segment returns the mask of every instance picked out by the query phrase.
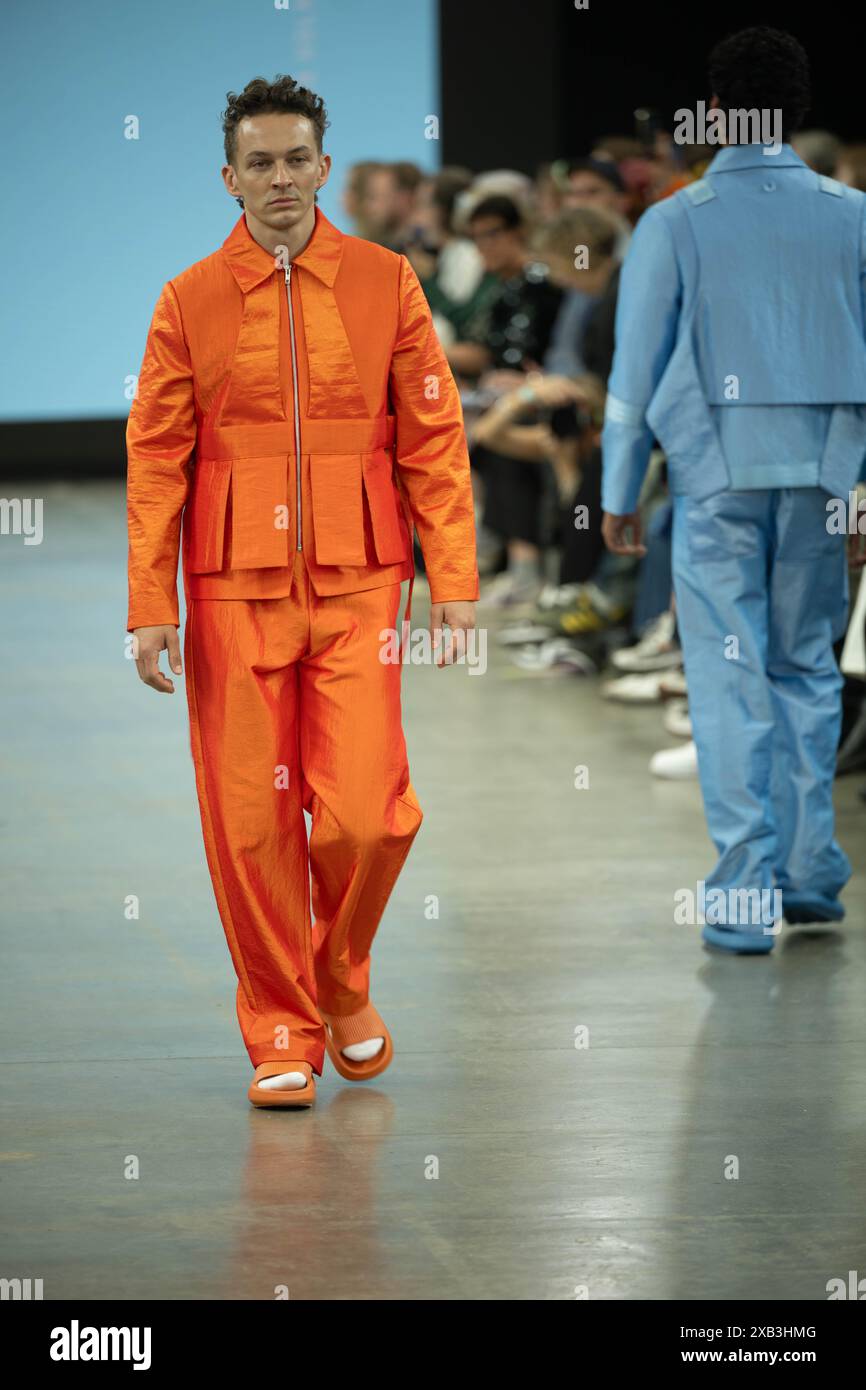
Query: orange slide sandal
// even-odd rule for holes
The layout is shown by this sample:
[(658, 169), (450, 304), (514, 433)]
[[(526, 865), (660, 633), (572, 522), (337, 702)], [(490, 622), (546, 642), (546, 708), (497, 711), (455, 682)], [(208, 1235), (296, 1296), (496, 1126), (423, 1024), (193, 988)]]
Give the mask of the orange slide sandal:
[[(316, 1097), (315, 1082), (310, 1064), (305, 1061), (286, 1060), (265, 1062), (256, 1067), (254, 1078), (248, 1092), (248, 1098), (255, 1107), (294, 1108), (311, 1107)], [(304, 1087), (288, 1090), (272, 1090), (259, 1088), (258, 1082), (267, 1078), (296, 1071), (304, 1073), (308, 1079)]]
[[(350, 1081), (361, 1081), (373, 1078), (385, 1070), (393, 1058), (394, 1050), (391, 1035), (374, 1005), (368, 1002), (362, 1010), (350, 1016), (333, 1016), (318, 1009), (325, 1026), (325, 1040), (328, 1053), (333, 1064), (341, 1076)], [(342, 1053), (341, 1048), (381, 1036), (385, 1042), (373, 1058), (363, 1062), (353, 1061)]]

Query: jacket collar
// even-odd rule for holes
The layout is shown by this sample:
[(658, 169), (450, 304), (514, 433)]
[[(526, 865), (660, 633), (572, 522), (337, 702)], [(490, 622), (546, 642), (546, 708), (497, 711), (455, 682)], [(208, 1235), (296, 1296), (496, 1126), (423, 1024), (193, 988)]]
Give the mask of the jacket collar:
[[(275, 272), (275, 258), (251, 236), (243, 212), (223, 244), (222, 250), (241, 289), (246, 293)], [(339, 269), (344, 239), (343, 235), (323, 214), (320, 207), (316, 204), (314, 231), (306, 247), (291, 263), (300, 266), (332, 289)]]
[(705, 175), (759, 167), (769, 170), (775, 168), (790, 166), (808, 167), (788, 143), (783, 143), (776, 154), (764, 154), (765, 147), (762, 142), (748, 144), (730, 145), (720, 149), (705, 170)]

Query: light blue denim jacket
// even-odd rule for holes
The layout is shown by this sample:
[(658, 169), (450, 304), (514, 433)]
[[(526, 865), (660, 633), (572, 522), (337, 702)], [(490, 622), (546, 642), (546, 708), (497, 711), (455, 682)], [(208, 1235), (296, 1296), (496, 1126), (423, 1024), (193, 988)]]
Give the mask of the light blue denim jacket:
[(654, 436), (666, 451), (671, 491), (703, 499), (726, 489), (817, 486), (844, 498), (860, 476), (866, 454), (866, 194), (814, 172), (784, 143), (774, 156), (761, 144), (722, 147), (701, 179), (648, 209), (638, 221), (622, 271), (616, 321), (616, 344), (602, 437), (604, 510), (622, 515), (635, 511)]

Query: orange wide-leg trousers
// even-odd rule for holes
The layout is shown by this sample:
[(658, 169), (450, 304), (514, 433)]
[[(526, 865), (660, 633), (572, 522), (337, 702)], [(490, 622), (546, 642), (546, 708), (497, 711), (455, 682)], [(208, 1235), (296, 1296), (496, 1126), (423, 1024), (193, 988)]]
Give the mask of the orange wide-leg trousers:
[[(410, 778), (401, 717), (401, 663), (380, 660), (384, 629), (395, 630), (401, 593), (400, 583), (344, 595), (319, 597), (310, 583), (303, 552), (295, 552), (291, 597), (259, 600), (189, 600), (184, 644), (191, 745), (206, 853), (218, 908), (238, 980), (237, 1013), (246, 1048), (254, 1066), (266, 1061), (306, 1060), (320, 1076), (326, 1054), (321, 1013), (350, 1016), (369, 1002), (370, 949), (384, 909), (423, 818)], [(303, 811), (311, 816), (309, 838)]]

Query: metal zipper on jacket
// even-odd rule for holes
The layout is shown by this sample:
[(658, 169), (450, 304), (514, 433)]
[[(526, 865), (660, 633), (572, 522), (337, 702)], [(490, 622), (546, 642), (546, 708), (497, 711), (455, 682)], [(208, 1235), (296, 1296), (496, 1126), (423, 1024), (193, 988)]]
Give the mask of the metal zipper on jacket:
[(291, 290), (291, 276), (292, 262), (285, 267), (285, 280), (287, 292), (290, 329), (293, 393), (293, 411), (295, 442), (297, 490), (297, 550), (302, 551), (301, 506), (301, 468), (298, 383), (294, 323)]

